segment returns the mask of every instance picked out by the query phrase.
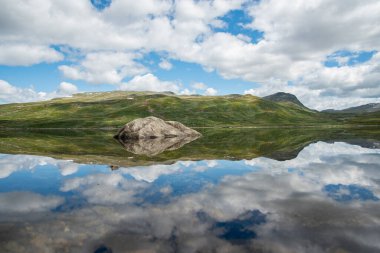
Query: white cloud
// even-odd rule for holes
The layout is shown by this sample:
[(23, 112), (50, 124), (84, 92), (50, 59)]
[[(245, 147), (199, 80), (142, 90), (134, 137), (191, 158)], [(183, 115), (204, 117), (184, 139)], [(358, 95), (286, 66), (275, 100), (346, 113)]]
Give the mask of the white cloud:
[(64, 202), (64, 198), (56, 196), (44, 196), (39, 194), (28, 192), (9, 192), (5, 193), (0, 193), (0, 213), (23, 213), (38, 212), (47, 211), (54, 208), (58, 206)]
[[(96, 83), (107, 82), (114, 83), (118, 82), (125, 76), (119, 73), (123, 64), (104, 64), (108, 67), (104, 70), (100, 64), (112, 55), (108, 55), (99, 60), (90, 58), (95, 54), (104, 54), (104, 52), (113, 51), (115, 55), (129, 54), (135, 50), (143, 49), (173, 52), (180, 51), (185, 51), (192, 47), (195, 40), (198, 36), (211, 31), (208, 23), (215, 23), (218, 16), (224, 15), (230, 10), (239, 8), (243, 1), (220, 0), (212, 2), (175, 1), (159, 0), (155, 1), (147, 0), (137, 2), (133, 1), (118, 1), (112, 2), (111, 6), (99, 13), (91, 5), (89, 1), (81, 2), (70, 0), (63, 3), (53, 1), (29, 2), (17, 1), (5, 4), (0, 11), (2, 30), (0, 38), (5, 43), (13, 44), (17, 41), (22, 41), (29, 45), (32, 41), (37, 45), (66, 45), (81, 50), (85, 55), (90, 54), (79, 66), (62, 66), (61, 71), (75, 80), (80, 79)], [(98, 67), (88, 66), (93, 60)], [(104, 73), (94, 73), (93, 69)], [(25, 20), (33, 20), (33, 22), (25, 22)], [(125, 71), (131, 67), (127, 65)], [(111, 73), (112, 69), (118, 73)]]
[(29, 88), (21, 88), (14, 86), (3, 80), (0, 80), (0, 103), (12, 103), (31, 102), (44, 100), (48, 100), (53, 98), (62, 97), (67, 97), (72, 95), (78, 92), (77, 87), (73, 84), (65, 82), (61, 82), (56, 91), (50, 92), (50, 93), (34, 91), (36, 90), (33, 87)]
[(34, 171), (36, 167), (40, 166), (49, 165), (58, 166), (60, 169), (63, 176), (69, 175), (75, 173), (78, 169), (79, 165), (71, 161), (65, 160), (58, 160), (53, 158), (40, 156), (28, 155), (14, 155), (0, 154), (0, 179), (5, 178), (9, 176), (13, 173), (22, 170), (28, 170), (32, 172)]
[[(263, 68), (269, 67), (273, 73), (268, 72), (262, 77), (263, 71), (257, 74), (255, 69), (247, 80), (257, 81), (263, 86), (258, 89), (247, 90), (246, 93), (258, 94), (263, 93), (267, 94), (277, 92), (279, 87), (282, 91), (292, 92), (301, 97), (301, 101), (312, 108), (323, 109), (334, 107), (338, 109), (365, 103), (379, 102), (380, 91), (377, 81), (380, 75), (380, 57), (378, 52), (370, 61), (352, 66), (346, 66), (347, 59), (335, 59), (340, 61), (340, 67), (329, 68), (323, 65), (324, 61), (337, 50), (347, 50), (356, 53), (360, 51), (379, 51), (379, 44), (374, 42), (380, 39), (379, 20), (376, 13), (380, 10), (380, 5), (378, 1), (369, 1), (363, 5), (361, 1), (339, 2), (328, 0), (322, 0), (310, 2), (296, 1), (295, 5), (288, 5), (275, 0), (265, 0), (251, 7), (250, 14), (254, 19), (251, 27), (264, 32), (264, 40), (258, 44), (257, 48), (262, 47), (253, 57), (261, 57), (264, 52), (270, 55), (277, 55), (284, 59), (277, 61), (265, 62)], [(282, 85), (272, 85), (274, 80)], [(287, 85), (288, 80), (293, 82), (292, 86)], [(368, 34), (368, 28), (373, 32)]]
[[(341, 49), (362, 50), (371, 50), (379, 46), (377, 42), (380, 38), (380, 29), (377, 28), (380, 22), (377, 16), (380, 7), (380, 3), (375, 0), (368, 1), (364, 4), (359, 0), (352, 0), (348, 2), (339, 2), (332, 0), (320, 0), (309, 2), (305, 2), (301, 0), (296, 0), (293, 5), (286, 4), (280, 0), (265, 0), (251, 7), (250, 11), (250, 15), (254, 17), (251, 27), (259, 30), (265, 32), (265, 40), (277, 43), (274, 49), (281, 53), (287, 53), (294, 58), (299, 57), (307, 60), (315, 58), (323, 57), (327, 54)], [(373, 28), (372, 32), (368, 33), (369, 27)]]
[(136, 191), (142, 189), (147, 185), (144, 183), (125, 179), (121, 174), (93, 174), (83, 177), (78, 177), (66, 180), (60, 190), (64, 192), (71, 191), (79, 191), (87, 198), (88, 202), (98, 204), (123, 204), (134, 201), (134, 195)]
[(168, 70), (172, 69), (172, 65), (168, 60), (164, 59), (159, 63), (159, 67), (165, 70)]
[(322, 110), (332, 108), (338, 109), (342, 109), (354, 106), (370, 103), (376, 103), (380, 102), (380, 97), (367, 98), (369, 97), (355, 97), (353, 93), (351, 96), (340, 96), (332, 94), (328, 96), (323, 94), (324, 90), (311, 89), (307, 87), (299, 85), (289, 85), (285, 82), (278, 79), (272, 79), (267, 82), (266, 85), (256, 88), (249, 89), (244, 91), (245, 94), (249, 94), (260, 97), (269, 95), (280, 91), (290, 93), (296, 95), (301, 102), (306, 106), (312, 109)]
[(78, 92), (78, 88), (73, 84), (66, 82), (61, 82), (58, 88), (57, 94), (65, 94), (70, 95), (74, 94)]
[[(224, 78), (240, 78), (261, 84), (263, 91), (267, 90), (267, 94), (277, 92), (271, 83), (274, 79), (284, 83), (283, 88), (290, 90), (296, 90), (300, 93), (308, 92), (310, 96), (314, 95), (314, 99), (308, 99), (310, 107), (322, 109), (332, 106), (341, 108), (351, 101), (356, 105), (363, 102), (374, 102), (379, 101), (374, 99), (364, 99), (369, 96), (379, 97), (379, 88), (374, 80), (378, 80), (379, 70), (379, 62), (377, 54), (367, 63), (339, 68), (328, 68), (323, 65), (323, 61), (331, 54), (338, 50), (350, 50), (356, 52), (362, 50), (379, 50), (377, 43), (372, 43), (380, 38), (380, 32), (377, 28), (379, 22), (376, 12), (380, 7), (378, 1), (371, 1), (364, 5), (359, 1), (352, 1), (349, 5), (328, 0), (324, 1), (309, 3), (298, 0), (296, 7), (277, 1), (261, 1), (250, 8), (250, 15), (254, 18), (251, 27), (264, 32), (264, 38), (257, 44), (250, 44), (247, 40), (225, 33), (216, 33), (207, 37), (189, 53), (184, 53), (181, 57), (188, 58), (189, 61), (197, 61), (208, 69), (217, 70)], [(373, 33), (369, 34), (365, 28), (371, 23)], [(344, 19), (337, 19), (335, 11), (343, 14)], [(361, 19), (362, 13), (368, 13), (365, 19)], [(334, 101), (323, 105), (321, 101)], [(288, 81), (292, 82), (294, 87), (287, 85)], [(333, 95), (333, 97), (324, 97), (327, 95)], [(355, 34), (354, 38), (350, 39)]]
[[(246, 164), (259, 167), (267, 172), (274, 174), (279, 174), (288, 173), (289, 168), (296, 170), (300, 173), (303, 172), (308, 181), (312, 181), (321, 185), (332, 184), (354, 184), (370, 186), (375, 184), (372, 180), (373, 175), (366, 175), (365, 170), (361, 168), (361, 165), (368, 164), (375, 164), (380, 162), (380, 150), (366, 148), (341, 142), (330, 143), (318, 142), (308, 146), (301, 151), (296, 158), (284, 161), (278, 161), (263, 157), (245, 161)], [(340, 166), (341, 170), (335, 170)]]
[(0, 178), (5, 178), (12, 174), (13, 173), (20, 170), (33, 170), (36, 166), (45, 164), (52, 160), (50, 159), (52, 158), (46, 158), (33, 156), (13, 155), (1, 155), (0, 158)]
[(217, 94), (217, 90), (213, 88), (208, 88), (206, 89), (204, 94), (208, 96), (215, 96)]
[(138, 54), (119, 52), (98, 52), (87, 54), (83, 60), (77, 65), (72, 66), (64, 65), (59, 66), (60, 71), (64, 74), (64, 76), (73, 80), (84, 80), (88, 82), (97, 84), (101, 83), (118, 84), (126, 77), (146, 73), (147, 69), (135, 60), (140, 57)]
[(218, 161), (216, 160), (206, 160), (206, 163), (208, 168), (212, 168), (218, 165)]
[(77, 172), (79, 168), (79, 165), (75, 163), (67, 161), (68, 162), (62, 162), (58, 163), (59, 170), (61, 171), (61, 175), (63, 176), (67, 176), (73, 174)]
[[(54, 196), (43, 196), (33, 193), (0, 193), (0, 210), (7, 214), (2, 216), (3, 220), (10, 218), (21, 223), (18, 227), (4, 222), (4, 228), (11, 231), (0, 246), (7, 252), (18, 251), (27, 252), (59, 251), (63, 247), (74, 252), (82, 252), (84, 248), (93, 251), (99, 246), (96, 242), (100, 241), (117, 252), (157, 251), (157, 248), (165, 252), (177, 250), (182, 252), (236, 252), (259, 251), (264, 248), (269, 252), (309, 252), (311, 248), (314, 253), (326, 252), (326, 248), (359, 249), (368, 249), (368, 252), (378, 251), (380, 245), (376, 238), (379, 231), (379, 222), (378, 201), (362, 200), (339, 202), (329, 197), (323, 189), (326, 184), (355, 184), (373, 192), (375, 196), (380, 197), (379, 150), (363, 148), (342, 143), (328, 143), (318, 142), (307, 147), (294, 159), (282, 162), (264, 158), (258, 158), (245, 162), (255, 168), (252, 172), (242, 175), (226, 175), (218, 184), (210, 184), (194, 193), (192, 188), (180, 188), (178, 192), (185, 193), (177, 195), (174, 187), (161, 183), (172, 182), (177, 186), (178, 180), (189, 181), (183, 177), (176, 177), (174, 181), (164, 180), (157, 184), (150, 184), (144, 179), (155, 180), (158, 176), (153, 169), (144, 171), (123, 169), (107, 173), (87, 175), (65, 179), (61, 189), (65, 191), (74, 191), (79, 198), (67, 203), (64, 207), (70, 207), (57, 212), (48, 212), (59, 203)], [(214, 228), (224, 222), (235, 221), (247, 221), (247, 211), (258, 210), (265, 216), (265, 221), (248, 227), (244, 225), (245, 231), (254, 231), (257, 236), (243, 245), (232, 243), (224, 238)], [(195, 170), (201, 169), (198, 165), (215, 165), (214, 161), (202, 161), (200, 162), (180, 162), (171, 166), (188, 166)], [(171, 169), (167, 167), (162, 169), (162, 176), (183, 171)], [(120, 175), (128, 172), (142, 180), (139, 181)], [(165, 202), (155, 203), (157, 194), (161, 193)], [(25, 215), (24, 211), (47, 211), (39, 214)], [(175, 230), (176, 242), (174, 246), (170, 243), (173, 236)], [(241, 166), (243, 161), (235, 161), (236, 165)], [(229, 227), (217, 227), (229, 231)], [(77, 202), (83, 198), (88, 201)], [(78, 238), (84, 242), (78, 244)], [(361, 193), (356, 191), (355, 197)]]
[[(59, 67), (64, 76), (73, 80), (84, 80), (90, 83), (106, 83), (124, 86), (124, 79), (135, 76), (142, 77), (150, 71), (137, 61), (145, 54), (152, 52), (163, 52), (171, 59), (201, 64), (206, 71), (216, 71), (225, 79), (237, 78), (257, 83), (265, 89), (270, 90), (272, 79), (285, 83), (284, 88), (318, 96), (314, 101), (335, 101), (329, 105), (341, 107), (350, 99), (356, 103), (374, 101), (370, 97), (379, 97), (380, 93), (378, 86), (380, 63), (378, 52), (369, 62), (347, 67), (347, 57), (336, 58), (340, 63), (340, 68), (327, 68), (322, 64), (329, 56), (340, 50), (355, 52), (366, 51), (380, 51), (379, 44), (380, 39), (379, 0), (370, 0), (365, 2), (358, 0), (343, 1), (325, 0), (307, 1), (297, 0), (291, 5), (279, 0), (264, 0), (250, 4), (243, 4), (251, 1), (216, 0), (212, 1), (170, 0), (115, 1), (107, 8), (100, 12), (91, 6), (91, 2), (70, 0), (62, 2), (49, 0), (27, 1), (16, 0), (5, 2), (0, 10), (0, 39), (4, 50), (0, 50), (0, 63), (10, 65), (30, 65), (34, 63), (60, 61), (64, 56), (50, 46), (61, 45), (77, 50), (83, 57), (74, 58), (72, 64), (66, 64)], [(229, 25), (220, 19), (230, 11), (243, 7), (252, 18), (252, 23), (238, 25), (261, 31), (264, 35), (257, 44), (253, 44), (247, 34), (236, 35), (225, 32), (216, 32), (211, 28), (225, 28)], [(171, 63), (164, 60), (159, 64), (162, 69), (170, 69)], [(314, 108), (319, 105), (316, 103), (308, 105)], [(290, 81), (295, 88), (286, 85)], [(333, 98), (323, 98), (328, 95)]]
[(40, 45), (17, 44), (13, 44), (9, 43), (10, 44), (0, 44), (0, 65), (4, 65), (15, 66), (19, 65), (24, 66), (28, 66), (39, 63), (44, 62), (50, 63), (59, 61), (63, 60), (64, 56), (57, 51), (49, 47)]
[(210, 24), (212, 27), (217, 28), (221, 28), (219, 29), (226, 28), (228, 27), (228, 23), (227, 23), (222, 20), (218, 19), (215, 19), (211, 21)]
[(163, 81), (159, 80), (156, 76), (150, 73), (143, 75), (138, 75), (134, 77), (129, 81), (120, 85), (120, 89), (123, 90), (147, 91), (157, 91), (155, 92), (171, 91), (177, 93), (178, 93), (180, 88), (180, 84), (178, 83), (173, 82), (169, 81)]
[(119, 170), (123, 173), (131, 175), (134, 178), (139, 181), (143, 181), (151, 183), (155, 181), (158, 178), (163, 175), (167, 175), (179, 172), (182, 164), (178, 163), (176, 163), (172, 165), (154, 165), (143, 167), (122, 168)]
[[(219, 92), (216, 89), (209, 87), (203, 83), (201, 82), (196, 82), (191, 85), (191, 87), (199, 91), (204, 91), (204, 95), (209, 96), (214, 96)], [(194, 91), (193, 93), (195, 93)]]
[(207, 89), (207, 85), (203, 84), (205, 83), (199, 82), (195, 82), (197, 83), (193, 83), (192, 86), (194, 89), (202, 90), (206, 90)]
[(117, 1), (113, 2), (109, 9), (106, 10), (104, 14), (106, 20), (112, 23), (122, 26), (130, 28), (142, 25), (150, 20), (149, 16), (159, 17), (164, 15), (168, 15), (172, 7), (171, 1), (165, 0), (148, 0), (134, 1), (128, 0), (126, 1)]
[(181, 90), (179, 94), (184, 95), (190, 95), (195, 94), (197, 93), (193, 90), (190, 90), (186, 88), (182, 90)]

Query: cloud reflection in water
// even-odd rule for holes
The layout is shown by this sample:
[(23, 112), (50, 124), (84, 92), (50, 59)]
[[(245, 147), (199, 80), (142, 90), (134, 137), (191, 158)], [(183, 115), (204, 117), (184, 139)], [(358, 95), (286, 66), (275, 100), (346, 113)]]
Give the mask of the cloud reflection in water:
[[(1, 156), (0, 164), (8, 164), (0, 169), (3, 180), (14, 177), (22, 170), (39, 175), (42, 161), (59, 169), (60, 164), (69, 164), (76, 169), (61, 170), (59, 182), (52, 194), (25, 192), (28, 196), (19, 198), (16, 191), (0, 193), (1, 231), (0, 246), (7, 252), (54, 252), (67, 250), (71, 252), (94, 252), (101, 247), (112, 248), (113, 252), (290, 252), (375, 252), (380, 250), (380, 243), (377, 239), (380, 234), (380, 175), (380, 150), (364, 148), (344, 143), (330, 143), (318, 142), (306, 147), (294, 160), (280, 161), (264, 158), (242, 161), (215, 161), (177, 162), (171, 165), (157, 165), (104, 171), (105, 166), (92, 166), (92, 171), (84, 173), (90, 167), (56, 159), (28, 156)], [(45, 203), (40, 207), (39, 202)]]

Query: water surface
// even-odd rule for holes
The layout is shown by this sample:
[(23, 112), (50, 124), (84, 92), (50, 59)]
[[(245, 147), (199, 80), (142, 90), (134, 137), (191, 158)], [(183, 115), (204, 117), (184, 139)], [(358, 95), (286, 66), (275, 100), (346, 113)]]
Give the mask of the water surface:
[[(247, 133), (243, 131), (236, 134), (240, 141), (231, 140), (231, 132), (206, 134), (204, 138), (188, 144), (179, 150), (166, 151), (156, 157), (144, 157), (129, 153), (106, 135), (93, 135), (71, 134), (69, 138), (62, 134), (49, 135), (41, 133), (18, 135), (3, 135), (0, 140), (3, 145), (0, 156), (0, 248), (5, 252), (380, 252), (380, 150), (377, 132), (348, 133), (343, 131), (328, 134), (314, 131), (292, 134), (266, 130)], [(102, 139), (107, 145), (102, 148)]]

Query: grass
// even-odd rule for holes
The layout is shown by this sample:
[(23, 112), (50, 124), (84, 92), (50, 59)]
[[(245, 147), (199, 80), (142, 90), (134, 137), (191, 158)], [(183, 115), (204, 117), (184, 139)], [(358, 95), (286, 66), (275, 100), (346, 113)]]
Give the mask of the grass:
[(289, 125), (293, 126), (323, 124), (335, 124), (336, 122), (331, 116), (290, 104), (267, 101), (251, 95), (237, 96), (182, 96), (168, 95), (161, 93), (137, 92), (106, 92), (104, 93), (87, 93), (75, 95), (71, 98), (64, 98), (41, 102), (31, 103), (0, 105), (0, 127), (5, 128), (90, 128), (119, 127), (134, 119), (151, 115), (165, 119), (179, 121), (191, 127), (240, 126), (267, 126), (280, 125), (285, 126)]
[(367, 113), (329, 113), (325, 115), (331, 118), (331, 119), (336, 121), (340, 124), (361, 125), (373, 125), (380, 126), (380, 111), (377, 112)]

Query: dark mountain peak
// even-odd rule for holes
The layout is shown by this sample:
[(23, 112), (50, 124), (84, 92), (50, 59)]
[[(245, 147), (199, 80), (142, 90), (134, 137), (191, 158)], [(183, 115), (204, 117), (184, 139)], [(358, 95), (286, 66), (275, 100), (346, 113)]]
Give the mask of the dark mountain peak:
[(263, 97), (263, 99), (275, 102), (290, 102), (299, 106), (304, 107), (305, 107), (298, 99), (295, 95), (288, 93), (282, 92), (279, 92)]

